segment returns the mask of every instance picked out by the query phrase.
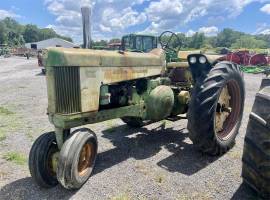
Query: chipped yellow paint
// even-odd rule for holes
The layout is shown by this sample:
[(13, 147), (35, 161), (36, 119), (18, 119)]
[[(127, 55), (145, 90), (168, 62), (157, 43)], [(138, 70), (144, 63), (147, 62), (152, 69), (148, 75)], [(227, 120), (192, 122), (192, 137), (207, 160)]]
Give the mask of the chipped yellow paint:
[(177, 67), (182, 68), (188, 68), (189, 66), (188, 62), (171, 62), (167, 64), (167, 68), (179, 68)]
[(99, 68), (97, 66), (96, 68), (88, 67), (89, 68), (83, 67), (85, 68), (80, 68), (80, 72), (81, 98), (81, 106), (82, 112), (95, 111), (97, 111), (99, 106), (100, 87), (102, 82), (101, 77), (101, 72)]
[(102, 84), (111, 84), (119, 82), (148, 77), (160, 75), (166, 69), (166, 64), (164, 51), (160, 49), (155, 49), (148, 53), (123, 52), (98, 50), (75, 49), (57, 48), (49, 48), (49, 49), (46, 55), (46, 66), (49, 72), (47, 76), (49, 105), (48, 111), (51, 113), (55, 113), (55, 104), (53, 68), (58, 66), (73, 67), (79, 67), (80, 71), (81, 108), (82, 112), (87, 112), (98, 111), (99, 107), (100, 88)]
[(56, 112), (55, 103), (56, 99), (55, 98), (55, 81), (53, 73), (53, 68), (48, 68), (46, 71), (47, 87), (48, 103), (48, 113), (54, 113)]
[(46, 61), (46, 66), (68, 66), (72, 67), (76, 66), (83, 67), (146, 67), (150, 66), (161, 67), (165, 67), (165, 54), (163, 50), (159, 49), (155, 49), (148, 53), (125, 52), (113, 51), (99, 50), (79, 49), (57, 48), (49, 48)]

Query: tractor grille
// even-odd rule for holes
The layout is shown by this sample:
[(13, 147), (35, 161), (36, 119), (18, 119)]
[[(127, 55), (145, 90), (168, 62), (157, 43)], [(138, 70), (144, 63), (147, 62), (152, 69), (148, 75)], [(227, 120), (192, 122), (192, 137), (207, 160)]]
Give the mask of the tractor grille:
[(81, 112), (81, 103), (80, 84), (80, 80), (79, 67), (56, 67), (54, 68), (55, 78), (55, 86), (56, 112), (58, 113), (67, 114), (72, 113)]

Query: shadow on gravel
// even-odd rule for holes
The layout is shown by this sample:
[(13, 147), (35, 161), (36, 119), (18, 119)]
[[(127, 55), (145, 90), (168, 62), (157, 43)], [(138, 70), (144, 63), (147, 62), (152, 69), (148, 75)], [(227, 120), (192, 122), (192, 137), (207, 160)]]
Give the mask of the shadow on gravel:
[(218, 157), (211, 157), (203, 154), (197, 151), (192, 144), (183, 141), (188, 137), (188, 133), (186, 129), (176, 130), (169, 128), (164, 129), (162, 126), (155, 129), (148, 130), (147, 128), (132, 129), (125, 125), (105, 130), (102, 137), (109, 139), (115, 147), (115, 148), (98, 154), (98, 157), (94, 173), (95, 174), (102, 172), (102, 171), (128, 159), (129, 158), (133, 158), (137, 160), (141, 160), (146, 159), (155, 155), (163, 148), (165, 148), (173, 154), (165, 159), (158, 162), (157, 165), (172, 172), (178, 172), (187, 175), (191, 175), (199, 171), (218, 159)]
[(46, 76), (44, 73), (40, 72), (41, 73), (38, 73), (34, 76)]
[(18, 200), (18, 199), (23, 200), (27, 200), (48, 199), (62, 199), (67, 200), (71, 198), (75, 193), (74, 191), (69, 191), (64, 189), (60, 186), (50, 189), (42, 189), (37, 186), (32, 179), (33, 178), (27, 177), (29, 178), (24, 178), (13, 182), (4, 186), (0, 189), (0, 199), (3, 200)]
[(247, 185), (247, 184), (243, 182), (237, 190), (231, 199), (232, 200), (249, 200), (260, 199), (254, 190)]

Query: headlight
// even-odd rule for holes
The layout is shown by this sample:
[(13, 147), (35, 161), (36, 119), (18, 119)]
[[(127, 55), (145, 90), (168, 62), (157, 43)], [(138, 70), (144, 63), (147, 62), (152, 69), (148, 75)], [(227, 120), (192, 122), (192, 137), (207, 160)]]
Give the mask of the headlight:
[(203, 56), (202, 55), (199, 59), (199, 61), (201, 64), (205, 64), (207, 61), (205, 57)]
[(196, 57), (190, 57), (189, 61), (191, 64), (195, 64), (197, 61)]

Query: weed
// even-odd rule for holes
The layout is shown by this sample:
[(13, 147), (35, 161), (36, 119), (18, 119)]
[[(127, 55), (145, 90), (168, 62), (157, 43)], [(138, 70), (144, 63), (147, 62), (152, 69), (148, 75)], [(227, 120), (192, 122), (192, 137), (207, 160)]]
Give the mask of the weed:
[(234, 150), (236, 149), (229, 151), (227, 155), (231, 158), (233, 159), (237, 159), (236, 160), (241, 158), (242, 154), (243, 153), (239, 150)]
[(19, 165), (23, 165), (25, 164), (27, 159), (26, 158), (24, 155), (17, 152), (9, 152), (7, 153), (2, 157), (7, 161), (13, 162)]
[(125, 194), (121, 194), (115, 197), (112, 197), (111, 200), (131, 200), (131, 199), (128, 194), (124, 193)]
[(0, 115), (9, 115), (14, 114), (14, 113), (6, 108), (2, 107), (0, 107)]
[(157, 183), (162, 184), (160, 183), (164, 182), (164, 176), (160, 174), (156, 176), (155, 179)]
[(0, 142), (5, 140), (6, 138), (6, 134), (2, 132), (1, 131), (0, 129)]
[(115, 125), (115, 121), (114, 120), (110, 120), (106, 122), (107, 130), (105, 130), (109, 133), (111, 133), (116, 132), (117, 126)]
[(31, 131), (27, 131), (26, 136), (31, 140), (29, 141), (34, 141), (34, 137)]

